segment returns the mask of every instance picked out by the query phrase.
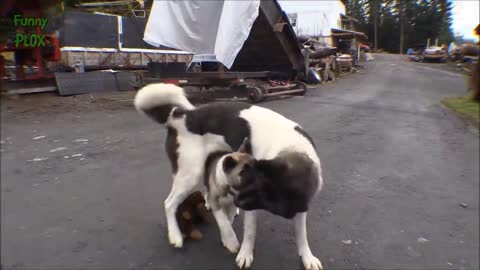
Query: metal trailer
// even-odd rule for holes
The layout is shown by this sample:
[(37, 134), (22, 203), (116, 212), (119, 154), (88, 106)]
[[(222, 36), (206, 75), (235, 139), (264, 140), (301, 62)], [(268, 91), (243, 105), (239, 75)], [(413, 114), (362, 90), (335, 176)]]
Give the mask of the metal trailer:
[(147, 84), (159, 82), (171, 83), (183, 86), (190, 86), (202, 88), (219, 87), (225, 87), (229, 89), (245, 89), (246, 97), (252, 102), (259, 102), (268, 97), (283, 95), (302, 95), (306, 93), (308, 87), (303, 81), (306, 77), (308, 66), (308, 50), (302, 50), (287, 15), (283, 12), (276, 0), (260, 1), (259, 14), (244, 45), (238, 54), (230, 70), (224, 71), (221, 66), (214, 71), (199, 70), (195, 71), (187, 71), (187, 63), (158, 63), (152, 62), (148, 64), (148, 71), (136, 71), (134, 86), (141, 87)]
[(272, 72), (193, 72), (187, 72), (181, 73), (182, 77), (176, 76), (169, 76), (161, 78), (146, 76), (147, 72), (137, 71), (135, 78), (134, 87), (141, 87), (148, 84), (162, 82), (175, 84), (181, 86), (196, 87), (201, 90), (216, 87), (222, 87), (230, 89), (242, 89), (246, 90), (245, 94), (250, 101), (256, 103), (264, 100), (268, 97), (283, 95), (288, 95), (292, 94), (301, 95), (305, 94), (307, 90), (307, 85), (300, 81), (296, 81), (272, 79), (272, 78), (285, 75)]

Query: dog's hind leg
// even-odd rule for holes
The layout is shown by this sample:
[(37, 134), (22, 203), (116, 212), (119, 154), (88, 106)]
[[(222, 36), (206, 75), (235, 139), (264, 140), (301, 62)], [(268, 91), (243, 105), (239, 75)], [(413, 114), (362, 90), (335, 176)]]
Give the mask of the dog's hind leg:
[(307, 238), (306, 225), (306, 219), (307, 213), (305, 212), (296, 214), (294, 218), (295, 226), (296, 244), (297, 242), (298, 253), (302, 260), (305, 269), (310, 270), (318, 270), (323, 269), (322, 265), (319, 259), (314, 256), (311, 251), (308, 242)]
[(243, 239), (240, 250), (236, 258), (236, 262), (239, 268), (249, 268), (253, 261), (253, 253), (256, 234), (256, 216), (257, 214), (255, 210), (250, 211), (244, 211), (244, 228)]
[(167, 222), (168, 230), (168, 236), (170, 244), (177, 248), (181, 248), (183, 245), (183, 238), (177, 222), (175, 214), (179, 204), (183, 202), (190, 194), (197, 190), (201, 182), (201, 177), (202, 173), (201, 170), (192, 170), (192, 168), (188, 168), (188, 171), (179, 171), (174, 177), (172, 188), (169, 195), (165, 201), (165, 210)]

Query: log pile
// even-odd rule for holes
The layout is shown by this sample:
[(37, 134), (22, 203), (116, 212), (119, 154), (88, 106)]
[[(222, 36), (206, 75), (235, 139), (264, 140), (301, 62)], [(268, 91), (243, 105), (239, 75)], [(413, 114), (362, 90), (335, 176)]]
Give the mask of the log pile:
[(300, 46), (304, 48), (308, 48), (309, 52), (309, 67), (314, 68), (320, 76), (323, 81), (335, 80), (335, 76), (334, 72), (336, 68), (336, 60), (337, 48), (328, 46), (324, 43), (315, 38), (311, 37), (300, 36), (298, 39)]
[(464, 44), (460, 46), (455, 48), (454, 48), (450, 54), (454, 61), (455, 60), (464, 61), (464, 60), (472, 58), (472, 57), (477, 59), (480, 54), (480, 46), (476, 44)]

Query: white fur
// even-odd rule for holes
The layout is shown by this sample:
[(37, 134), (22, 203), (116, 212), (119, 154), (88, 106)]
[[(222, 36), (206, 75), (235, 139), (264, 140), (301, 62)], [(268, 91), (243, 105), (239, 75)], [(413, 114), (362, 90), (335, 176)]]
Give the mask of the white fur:
[(236, 258), (236, 262), (239, 268), (243, 269), (244, 268), (249, 268), (253, 261), (253, 253), (256, 234), (256, 221), (257, 215), (256, 211), (244, 211), (244, 231), (242, 244), (239, 252)]
[(187, 110), (194, 109), (194, 107), (188, 100), (185, 95), (183, 88), (172, 84), (156, 83), (158, 84), (150, 84), (146, 86), (139, 90), (135, 98), (134, 103), (135, 108), (139, 111), (142, 112), (157, 106), (164, 105), (172, 105), (179, 106)]
[(208, 194), (209, 204), (212, 210), (220, 231), (222, 243), (231, 253), (237, 253), (240, 245), (232, 226), (236, 212), (239, 209), (234, 205), (233, 196), (230, 195), (224, 196), (224, 189), (230, 185), (231, 177), (235, 177), (237, 175), (226, 175), (222, 165), (226, 155), (219, 158), (212, 174), (209, 174), (209, 190)]
[[(169, 242), (176, 247), (183, 247), (183, 240), (175, 216), (178, 205), (192, 192), (202, 189), (204, 164), (207, 155), (213, 151), (222, 150), (231, 151), (231, 147), (227, 144), (222, 136), (212, 134), (198, 135), (189, 132), (186, 127), (184, 118), (168, 118), (166, 125), (176, 128), (178, 134), (177, 139), (179, 143), (178, 154), (178, 170), (174, 177), (171, 191), (164, 203), (168, 227)], [(275, 158), (281, 151), (288, 150), (307, 154), (318, 167), (319, 179), (318, 191), (323, 186), (320, 162), (315, 150), (306, 138), (294, 130), (296, 123), (273, 111), (259, 107), (254, 106), (241, 112), (239, 116), (248, 121), (251, 131), (251, 141), (253, 156), (258, 159), (268, 159)], [(167, 84), (151, 84), (141, 89), (135, 98), (135, 107), (141, 112), (160, 105), (173, 105), (189, 110), (195, 108), (186, 98), (182, 88)], [(241, 267), (250, 267), (253, 261), (253, 252), (256, 233), (256, 211), (246, 211), (244, 221), (244, 232), (243, 241), (236, 259), (237, 265)], [(321, 263), (312, 253), (308, 245), (306, 229), (306, 213), (299, 213), (294, 217), (297, 247), (305, 268), (309, 270), (322, 269)], [(238, 248), (235, 235), (228, 216), (221, 213), (216, 213), (220, 220), (219, 225), (222, 231), (222, 240), (227, 248), (231, 251), (236, 251)]]
[(177, 129), (177, 140), (179, 144), (178, 153), (178, 170), (174, 177), (171, 191), (165, 202), (165, 210), (167, 219), (168, 233), (170, 244), (179, 248), (183, 246), (183, 239), (175, 217), (175, 213), (178, 206), (190, 194), (203, 188), (203, 163), (206, 159), (209, 153), (218, 150), (230, 150), (230, 148), (222, 136), (212, 134), (198, 135), (190, 133), (186, 128), (184, 118), (178, 118), (168, 123)]
[(230, 219), (227, 214), (222, 207), (221, 209), (214, 210), (213, 213), (219, 227), (221, 235), (221, 239), (223, 244), (229, 251), (233, 253), (237, 253), (240, 246), (234, 230), (233, 229)]
[(320, 162), (315, 150), (309, 141), (303, 136), (293, 129), (300, 125), (279, 114), (268, 109), (256, 106), (252, 106), (251, 108), (244, 110), (240, 113), (240, 117), (248, 121), (251, 131), (251, 142), (253, 154), (257, 159), (274, 159), (282, 150), (290, 150), (305, 153), (318, 165)]
[(240, 113), (240, 117), (248, 121), (251, 132), (251, 141), (253, 156), (257, 159), (274, 159), (281, 151), (288, 150), (295, 152), (304, 153), (316, 164), (318, 170), (319, 178), (318, 191), (322, 190), (323, 184), (320, 160), (314, 148), (308, 139), (298, 133), (294, 128), (299, 125), (282, 115), (271, 110), (256, 106), (252, 107)]
[(323, 269), (322, 265), (319, 259), (316, 258), (312, 253), (309, 246), (307, 238), (306, 225), (306, 219), (307, 213), (305, 212), (303, 213), (299, 213), (295, 216), (294, 220), (295, 226), (295, 231), (298, 254), (302, 259), (305, 269), (310, 270), (318, 270)]
[[(314, 148), (307, 138), (300, 134), (294, 129), (298, 124), (275, 112), (261, 107), (254, 106), (241, 112), (240, 117), (244, 118), (249, 124), (251, 132), (252, 155), (257, 159), (274, 159), (281, 151), (288, 150), (295, 152), (304, 153), (317, 165), (319, 177), (318, 187), (317, 191), (320, 191), (323, 185), (320, 160)], [(306, 213), (300, 213), (295, 216), (295, 228), (297, 247), (305, 268), (309, 270), (323, 269), (319, 260), (313, 256), (308, 244), (306, 228)], [(236, 260), (237, 264), (240, 268), (245, 267), (249, 267), (253, 259), (253, 248), (255, 240), (256, 220), (254, 211), (248, 211), (245, 216), (244, 227), (244, 237), (241, 248)]]

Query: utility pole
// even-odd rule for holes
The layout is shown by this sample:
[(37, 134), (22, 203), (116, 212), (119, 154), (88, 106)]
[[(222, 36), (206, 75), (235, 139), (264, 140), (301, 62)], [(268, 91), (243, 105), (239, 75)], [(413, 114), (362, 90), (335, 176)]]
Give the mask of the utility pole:
[(405, 4), (403, 0), (399, 0), (399, 6), (400, 32), (400, 54), (404, 54), (404, 18), (406, 14), (405, 9)]
[(374, 4), (374, 48), (377, 49), (378, 47), (378, 27), (377, 23), (378, 19), (378, 15), (377, 0), (373, 0)]

